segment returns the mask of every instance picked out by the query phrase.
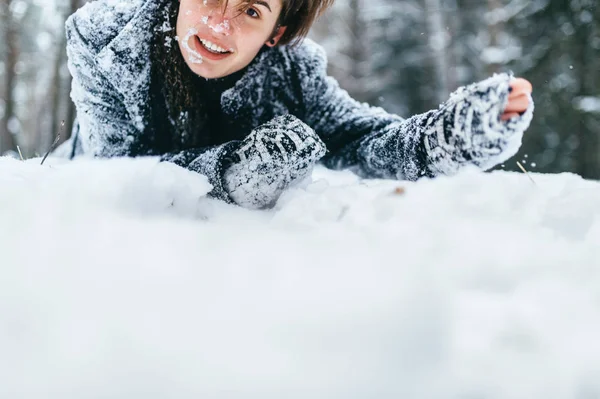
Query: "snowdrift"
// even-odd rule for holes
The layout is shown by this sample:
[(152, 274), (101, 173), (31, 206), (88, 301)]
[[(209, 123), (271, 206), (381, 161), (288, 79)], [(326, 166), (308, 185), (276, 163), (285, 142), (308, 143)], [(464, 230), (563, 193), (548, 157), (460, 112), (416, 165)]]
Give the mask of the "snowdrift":
[(570, 174), (552, 175), (533, 174), (535, 185), (524, 174), (497, 172), (487, 174), (471, 171), (449, 178), (408, 182), (360, 180), (350, 173), (317, 169), (312, 184), (287, 192), (272, 211), (250, 211), (204, 198), (210, 187), (204, 177), (155, 159), (62, 162), (52, 158), (44, 163), (0, 158), (0, 398), (179, 398), (592, 398), (600, 395), (600, 184)]

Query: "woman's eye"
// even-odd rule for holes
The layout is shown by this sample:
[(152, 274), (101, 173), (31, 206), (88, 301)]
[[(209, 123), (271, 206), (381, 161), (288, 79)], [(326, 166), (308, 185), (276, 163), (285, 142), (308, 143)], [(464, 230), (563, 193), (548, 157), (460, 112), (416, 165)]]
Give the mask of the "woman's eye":
[(253, 18), (259, 18), (260, 16), (258, 12), (253, 8), (249, 8), (246, 10), (246, 14)]

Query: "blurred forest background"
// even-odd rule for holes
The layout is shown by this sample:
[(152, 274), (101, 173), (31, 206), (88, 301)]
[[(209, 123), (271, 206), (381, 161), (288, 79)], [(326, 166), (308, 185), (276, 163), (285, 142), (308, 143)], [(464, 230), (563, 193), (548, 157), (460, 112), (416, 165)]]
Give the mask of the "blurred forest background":
[[(324, 46), (329, 54), (330, 72), (354, 97), (406, 117), (435, 108), (459, 86), (483, 79), (497, 72), (511, 71), (533, 82), (536, 110), (532, 126), (525, 135), (523, 148), (515, 158), (502, 167), (507, 170), (517, 170), (515, 161), (522, 161), (532, 172), (574, 172), (586, 178), (600, 179), (600, 7), (597, 0), (337, 0), (335, 5), (314, 28), (311, 36)], [(75, 112), (69, 97), (70, 77), (66, 65), (64, 20), (86, 0), (0, 0), (0, 153), (13, 153), (19, 147), (25, 158), (45, 153), (59, 132), (63, 141), (70, 132)], [(62, 119), (67, 125), (61, 129)]]

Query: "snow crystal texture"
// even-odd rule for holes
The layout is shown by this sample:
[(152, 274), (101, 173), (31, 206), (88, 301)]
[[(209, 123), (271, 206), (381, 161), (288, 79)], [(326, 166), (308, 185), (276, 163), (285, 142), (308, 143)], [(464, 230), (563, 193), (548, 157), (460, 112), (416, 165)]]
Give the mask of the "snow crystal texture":
[(271, 211), (251, 211), (205, 197), (211, 188), (205, 177), (170, 163), (147, 159), (78, 160), (64, 163), (50, 157), (43, 165), (0, 157), (0, 358), (0, 398), (40, 399), (131, 398), (159, 399), (174, 398), (270, 399), (523, 398), (578, 399), (600, 397), (600, 245), (600, 184), (571, 175), (532, 174), (536, 186), (523, 174), (500, 172), (488, 174), (466, 171), (452, 177), (398, 183), (390, 180), (361, 180), (352, 174), (316, 167), (311, 185), (286, 191)]

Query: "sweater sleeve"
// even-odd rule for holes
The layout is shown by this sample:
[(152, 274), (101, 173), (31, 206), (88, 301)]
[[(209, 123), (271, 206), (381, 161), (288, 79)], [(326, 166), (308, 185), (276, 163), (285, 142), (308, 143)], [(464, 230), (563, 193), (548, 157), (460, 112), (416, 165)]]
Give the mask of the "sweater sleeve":
[(284, 190), (302, 181), (309, 176), (314, 164), (325, 154), (325, 145), (310, 127), (290, 114), (277, 117), (253, 129), (250, 134), (240, 141), (235, 140), (224, 144), (202, 149), (193, 149), (164, 155), (162, 159), (202, 174), (206, 176), (213, 187), (210, 196), (249, 208), (260, 209), (266, 208), (274, 204)]
[(326, 166), (336, 169), (349, 168), (364, 177), (415, 180), (423, 176), (431, 177), (444, 174), (454, 174), (464, 166), (473, 165), (484, 169), (488, 169), (514, 155), (520, 146), (523, 133), (532, 119), (533, 103), (522, 116), (501, 122), (500, 117), (507, 103), (511, 76), (502, 74), (457, 90), (437, 109), (405, 119), (352, 99), (326, 72), (326, 58), (322, 49), (314, 45), (304, 45), (303, 54), (296, 60), (297, 74), (301, 87), (305, 122), (313, 128), (325, 143), (329, 151), (323, 161)]
[[(103, 74), (96, 57), (99, 45), (90, 31), (90, 21), (76, 13), (68, 19), (66, 25), (68, 42), (69, 68), (73, 78), (71, 96), (76, 106), (79, 128), (78, 143), (83, 153), (99, 157), (136, 156), (156, 155), (144, 134), (142, 128), (134, 116), (129, 114), (123, 98), (112, 82)], [(229, 196), (224, 190), (222, 179), (225, 159), (236, 143), (230, 142), (217, 146), (193, 149), (174, 153), (162, 154), (161, 161), (168, 161), (207, 176), (213, 187), (210, 195), (228, 202), (232, 202)], [(88, 8), (99, 3), (88, 3)]]
[(111, 81), (104, 75), (98, 64), (97, 55), (99, 44), (104, 38), (94, 32), (89, 15), (94, 12), (92, 5), (97, 7), (99, 3), (90, 3), (71, 16), (66, 23), (68, 66), (72, 76), (71, 97), (76, 107), (79, 127), (78, 143), (84, 153), (94, 156), (105, 157), (139, 155), (144, 155), (142, 140), (142, 133), (132, 120), (126, 109), (122, 96)]

